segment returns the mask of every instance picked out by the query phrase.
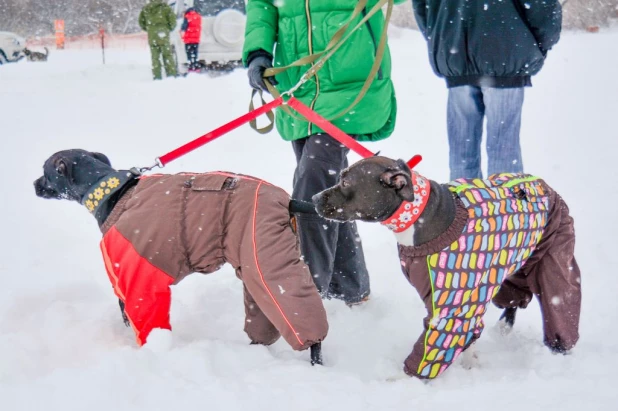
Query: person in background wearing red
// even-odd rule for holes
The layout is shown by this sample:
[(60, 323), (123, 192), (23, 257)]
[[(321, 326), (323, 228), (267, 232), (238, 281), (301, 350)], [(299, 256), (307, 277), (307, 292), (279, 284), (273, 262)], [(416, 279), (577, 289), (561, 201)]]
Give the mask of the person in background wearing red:
[(199, 71), (200, 67), (198, 60), (198, 49), (200, 40), (202, 19), (200, 14), (196, 12), (194, 8), (191, 7), (186, 10), (181, 28), (181, 36), (184, 42), (189, 63), (189, 71), (194, 72)]

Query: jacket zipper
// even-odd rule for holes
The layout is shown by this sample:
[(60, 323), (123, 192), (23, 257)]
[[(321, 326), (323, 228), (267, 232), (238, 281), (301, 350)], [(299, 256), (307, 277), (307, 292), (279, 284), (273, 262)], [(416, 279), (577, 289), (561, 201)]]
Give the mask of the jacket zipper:
[[(374, 59), (377, 55), (377, 45), (373, 30), (370, 24), (368, 19), (365, 23), (365, 25), (366, 25), (374, 46)], [(381, 80), (383, 79), (383, 76), (381, 64), (378, 70), (378, 79)], [(363, 17), (366, 17), (367, 12), (365, 7), (362, 11)]]
[[(311, 20), (310, 11), (309, 0), (305, 0), (305, 7), (307, 23), (308, 31), (308, 39), (309, 55), (313, 54), (312, 35), (312, 24)], [(316, 93), (309, 107), (313, 110), (320, 90), (320, 84), (319, 79), (317, 71), (315, 75), (316, 87)], [(308, 136), (312, 134), (312, 123), (308, 123)]]

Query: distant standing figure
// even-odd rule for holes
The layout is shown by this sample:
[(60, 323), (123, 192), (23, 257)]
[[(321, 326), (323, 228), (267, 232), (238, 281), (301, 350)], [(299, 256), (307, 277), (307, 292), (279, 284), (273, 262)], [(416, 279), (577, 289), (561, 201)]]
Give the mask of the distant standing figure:
[(202, 22), (201, 15), (192, 7), (187, 9), (185, 13), (183, 23), (181, 27), (181, 35), (184, 42), (188, 60), (189, 62), (189, 71), (199, 71), (200, 66), (198, 62), (198, 51), (201, 33), (201, 28)]
[(167, 78), (176, 76), (176, 65), (174, 57), (172, 53), (170, 42), (170, 32), (176, 27), (176, 17), (171, 7), (162, 0), (149, 0), (140, 13), (138, 22), (141, 29), (148, 33), (148, 40), (151, 53), (153, 78), (159, 81), (162, 77), (162, 73), (161, 58), (162, 58)]
[(541, 70), (548, 51), (560, 40), (562, 9), (558, 0), (503, 0), (499, 1), (463, 0), (413, 0), (414, 11), (419, 28), (427, 40), (430, 62), (435, 73), (440, 77), (445, 78), (449, 92), (447, 107), (447, 124), (449, 143), (451, 181), (460, 178), (482, 178), (481, 165), (481, 146), (484, 116), (487, 122), (486, 140), (488, 161), (488, 175), (505, 172), (510, 173), (522, 173), (523, 169), (520, 141), (521, 116), (525, 87), (531, 86), (531, 77)]

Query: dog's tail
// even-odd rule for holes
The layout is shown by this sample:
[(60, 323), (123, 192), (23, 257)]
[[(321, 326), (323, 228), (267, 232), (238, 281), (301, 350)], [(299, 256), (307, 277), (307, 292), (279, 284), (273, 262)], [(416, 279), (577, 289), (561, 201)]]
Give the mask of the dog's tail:
[(49, 51), (47, 47), (44, 47), (46, 55), (45, 53), (46, 58), (47, 56), (48, 58), (49, 52)]

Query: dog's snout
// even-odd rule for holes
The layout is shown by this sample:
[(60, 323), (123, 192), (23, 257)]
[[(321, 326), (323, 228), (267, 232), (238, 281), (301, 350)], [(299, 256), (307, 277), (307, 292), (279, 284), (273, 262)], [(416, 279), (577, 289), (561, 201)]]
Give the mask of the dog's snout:
[(33, 184), (35, 189), (35, 193), (38, 197), (48, 199), (53, 198), (57, 198), (57, 192), (47, 187), (44, 176), (39, 178), (40, 179), (35, 180)]
[(43, 181), (44, 177), (39, 177), (41, 178), (36, 179), (33, 183), (35, 190), (35, 192), (38, 197), (42, 197), (42, 193), (44, 188)]
[(322, 197), (322, 193), (318, 193), (312, 196), (312, 201), (314, 205), (318, 205), (320, 202)]

